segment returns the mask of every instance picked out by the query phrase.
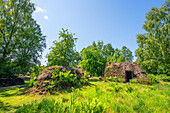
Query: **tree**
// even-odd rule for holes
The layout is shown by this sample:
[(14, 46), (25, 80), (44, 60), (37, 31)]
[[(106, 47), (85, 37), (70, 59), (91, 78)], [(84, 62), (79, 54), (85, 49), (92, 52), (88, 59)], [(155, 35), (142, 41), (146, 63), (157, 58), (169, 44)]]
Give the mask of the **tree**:
[(104, 44), (103, 50), (103, 54), (104, 52), (105, 57), (108, 57), (112, 55), (113, 53), (114, 55), (114, 49), (110, 43), (105, 45)]
[(34, 4), (28, 0), (10, 0), (4, 1), (6, 0), (1, 0), (0, 3), (0, 63), (1, 61), (0, 68), (0, 77), (4, 76), (8, 76), (9, 77), (16, 74), (24, 74), (28, 71), (30, 67), (40, 63), (39, 59), (37, 58), (41, 58), (41, 54), (46, 46), (45, 40), (45, 36), (43, 36), (40, 27), (33, 18), (32, 14), (35, 9)]
[(102, 76), (104, 74), (104, 70), (106, 65), (106, 60), (109, 55), (113, 52), (114, 52), (114, 48), (112, 48), (111, 44), (104, 45), (103, 41), (98, 41), (97, 44), (93, 41), (92, 45), (88, 46), (88, 47), (83, 49), (81, 52), (81, 57), (82, 61), (80, 61), (81, 66), (83, 70), (85, 70), (91, 74), (91, 75), (96, 76)]
[(75, 42), (77, 39), (78, 38), (73, 38), (73, 36), (74, 34), (68, 32), (68, 29), (64, 30), (63, 28), (62, 31), (59, 32), (59, 39), (62, 39), (59, 42), (55, 41), (52, 43), (55, 45), (50, 48), (51, 49), (50, 53), (46, 56), (48, 60), (48, 66), (57, 65), (65, 66), (65, 64), (69, 65), (73, 65), (78, 62), (75, 60), (79, 59), (76, 55), (78, 54), (75, 49), (74, 46), (75, 48)]
[(170, 70), (169, 72), (170, 66), (170, 1), (168, 0), (166, 0), (164, 5), (160, 8), (155, 8), (157, 7), (152, 8), (146, 16), (146, 20), (143, 26), (143, 28), (146, 32), (147, 33), (137, 35), (137, 42), (139, 47), (136, 51), (137, 61), (138, 64), (149, 73), (156, 73), (159, 71), (157, 70), (162, 70), (162, 73), (170, 74)]
[(81, 53), (82, 62), (81, 60), (80, 62), (82, 69), (87, 71), (87, 73), (88, 71), (90, 75), (96, 76), (100, 76), (104, 74), (105, 64), (106, 66), (106, 61), (101, 51), (100, 50), (92, 49), (88, 49), (84, 48)]
[(109, 62), (116, 63), (121, 62), (122, 54), (121, 56), (121, 52), (117, 47), (114, 52), (115, 53), (110, 54), (112, 55), (108, 57), (107, 60)]
[(122, 58), (121, 62), (132, 62), (133, 58), (132, 52), (129, 50), (131, 49), (129, 49), (125, 46), (123, 46), (121, 51), (122, 53)]
[(133, 58), (132, 52), (125, 46), (124, 45), (120, 51), (117, 47), (114, 52), (115, 53), (112, 53), (109, 57), (108, 55), (107, 61), (114, 63), (127, 62), (132, 62)]

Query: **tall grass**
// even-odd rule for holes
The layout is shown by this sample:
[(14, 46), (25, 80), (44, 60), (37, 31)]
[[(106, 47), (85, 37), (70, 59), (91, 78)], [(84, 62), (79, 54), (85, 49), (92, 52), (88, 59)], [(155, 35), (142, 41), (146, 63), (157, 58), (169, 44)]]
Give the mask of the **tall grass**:
[(80, 113), (84, 112), (84, 113), (88, 112), (99, 113), (106, 112), (111, 113), (109, 112), (127, 113), (134, 112), (139, 113), (164, 112), (169, 112), (170, 110), (169, 105), (170, 107), (170, 85), (169, 83), (163, 84), (161, 83), (151, 86), (139, 84), (133, 84), (127, 85), (122, 83), (102, 82), (95, 82), (93, 85), (89, 86), (85, 86), (79, 90), (80, 89), (72, 89), (72, 93), (66, 93), (58, 99), (54, 99), (50, 100), (46, 99), (42, 100), (40, 103), (36, 102), (33, 102), (33, 103), (29, 105), (25, 105), (18, 110), (17, 113), (25, 112), (26, 113), (37, 112), (37, 113), (41, 112), (54, 113), (61, 113), (65, 112), (70, 113)]
[(53, 100), (44, 99), (39, 103), (37, 103), (37, 101), (32, 102), (32, 104), (27, 105), (23, 105), (23, 107), (22, 107), (15, 112), (18, 113), (50, 113), (100, 113), (98, 112), (103, 113), (106, 111), (106, 107), (104, 103), (99, 102), (97, 98), (90, 99), (90, 98), (83, 102), (84, 101), (79, 101), (80, 93), (80, 91), (78, 90), (74, 90), (74, 87), (73, 89), (73, 93), (70, 97), (70, 101), (66, 103), (65, 102), (67, 101), (63, 101), (63, 99), (65, 100), (64, 96), (62, 99), (62, 101), (51, 99)]

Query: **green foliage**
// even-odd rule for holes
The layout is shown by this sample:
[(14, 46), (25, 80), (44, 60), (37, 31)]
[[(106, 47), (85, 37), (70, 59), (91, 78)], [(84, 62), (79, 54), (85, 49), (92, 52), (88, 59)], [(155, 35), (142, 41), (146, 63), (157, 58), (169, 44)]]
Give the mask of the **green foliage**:
[(2, 61), (1, 57), (0, 59), (0, 63), (1, 61), (0, 66), (0, 78), (8, 78), (15, 77), (16, 73), (16, 64), (15, 64), (11, 61), (4, 61), (6, 62)]
[(73, 95), (71, 95), (71, 102), (65, 104), (66, 101), (67, 103), (69, 99), (65, 97), (63, 99), (62, 97), (62, 102), (61, 102), (57, 100), (52, 99), (52, 100), (47, 99), (43, 99), (39, 104), (37, 101), (33, 101), (31, 104), (27, 105), (22, 105), (24, 106), (20, 108), (15, 112), (18, 113), (22, 113), (22, 112), (26, 113), (39, 112), (58, 113), (84, 113), (82, 112), (91, 113), (105, 113), (107, 108), (106, 105), (99, 101), (95, 98), (91, 99), (87, 99), (87, 100), (83, 102), (79, 102), (79, 94), (80, 96), (79, 90), (74, 90)]
[(126, 82), (124, 78), (119, 78), (118, 81), (122, 83), (125, 83)]
[(121, 85), (115, 84), (114, 87), (114, 91), (118, 93), (122, 88), (123, 90), (123, 87), (119, 86)]
[(117, 78), (117, 76), (113, 77), (110, 76), (109, 78), (107, 77), (103, 78), (106, 82), (109, 81), (116, 82), (125, 83), (126, 82), (124, 78)]
[(155, 75), (151, 74), (150, 75), (149, 73), (148, 78), (152, 84), (158, 83), (158, 80)]
[(117, 47), (115, 50), (113, 55), (113, 53), (109, 56), (107, 57), (107, 61), (110, 62), (114, 63), (127, 62), (132, 62), (133, 58), (132, 52), (125, 46), (124, 45), (120, 51)]
[(38, 85), (38, 81), (34, 81), (33, 84), (36, 88)]
[(139, 48), (136, 50), (137, 62), (142, 68), (146, 70), (147, 73), (151, 73), (153, 74), (157, 73), (162, 74), (166, 74), (170, 75), (170, 70), (169, 72), (170, 66), (170, 53), (169, 55), (170, 45), (170, 18), (169, 20), (170, 15), (169, 10), (170, 12), (170, 1), (168, 0), (166, 0), (164, 5), (160, 8), (155, 8), (157, 7), (152, 8), (147, 14), (146, 16), (146, 20), (143, 26), (143, 28), (146, 32), (145, 34), (141, 34), (137, 35), (137, 41)]
[(130, 79), (130, 83), (136, 83), (136, 79)]
[(102, 76), (104, 75), (104, 71), (107, 60), (107, 58), (113, 54), (114, 53), (114, 49), (111, 44), (108, 44), (104, 45), (103, 41), (98, 41), (97, 45), (96, 42), (93, 42), (92, 45), (89, 46), (85, 48), (81, 51), (81, 60), (83, 61), (80, 61), (81, 66), (83, 70), (85, 70), (91, 74), (91, 75), (96, 76)]
[(50, 50), (51, 50), (49, 54), (46, 55), (48, 56), (46, 56), (48, 60), (48, 66), (58, 65), (61, 66), (65, 66), (67, 63), (68, 67), (69, 65), (73, 65), (78, 64), (79, 60), (80, 60), (80, 56), (78, 52), (76, 51), (74, 47), (75, 47), (75, 43), (77, 39), (78, 38), (73, 38), (73, 36), (74, 34), (68, 32), (68, 29), (64, 30), (63, 28), (62, 31), (59, 32), (59, 37), (60, 41), (59, 42), (55, 41), (53, 42), (54, 46), (51, 46)]
[(43, 69), (43, 66), (39, 66), (41, 65), (37, 66), (34, 66), (32, 70), (32, 72), (30, 72), (32, 77), (37, 77), (39, 74), (39, 72), (43, 71), (44, 67)]
[(29, 81), (28, 87), (29, 86), (33, 86), (38, 87), (38, 81), (35, 81), (35, 76), (33, 79), (32, 77)]
[(130, 92), (130, 93), (135, 89), (130, 85), (126, 85), (126, 92)]
[[(42, 34), (40, 27), (33, 18), (32, 14), (35, 9), (34, 5), (33, 3), (28, 1), (29, 0), (17, 0), (11, 1), (13, 0), (6, 0), (8, 1), (1, 0), (0, 5), (0, 34), (0, 61), (2, 61), (0, 64), (0, 71), (1, 69), (0, 77), (9, 77), (13, 75), (25, 74), (29, 71), (30, 67), (39, 63), (41, 62), (37, 59), (41, 57), (42, 52), (46, 46), (45, 42), (45, 38)], [(6, 74), (6, 69), (10, 69), (8, 70)]]
[(52, 78), (51, 76), (52, 79), (47, 86), (47, 89), (51, 91), (55, 89), (55, 88), (59, 89), (64, 88), (71, 88), (73, 85), (73, 87), (76, 86), (78, 87), (82, 85), (86, 85), (89, 84), (89, 80), (85, 77), (80, 77), (80, 78), (76, 76), (78, 75), (74, 74), (74, 75), (69, 73), (71, 73), (71, 71), (61, 72), (59, 72), (59, 69), (55, 68), (55, 69), (52, 74)]
[(32, 78), (31, 78), (29, 82), (29, 86), (33, 86), (34, 80), (36, 79)]
[(87, 71), (87, 73), (88, 71), (90, 75), (96, 76), (100, 76), (104, 74), (104, 72), (106, 61), (104, 57), (100, 51), (100, 50), (93, 48), (87, 49), (89, 48), (85, 48), (81, 51), (81, 55), (82, 61), (80, 61), (80, 62), (82, 69)]
[(170, 76), (164, 75), (166, 74), (160, 74), (162, 75), (158, 75), (156, 76), (158, 80), (165, 81), (166, 82), (170, 82)]
[[(4, 113), (9, 112), (22, 112), (27, 113), (32, 112), (30, 113), (38, 112), (42, 113), (47, 112), (65, 112), (69, 113), (70, 112), (75, 112), (71, 110), (75, 110), (77, 112), (92, 112), (92, 110), (98, 110), (99, 113), (102, 111), (99, 106), (103, 109), (105, 108), (105, 112), (116, 113), (150, 113), (154, 112), (161, 113), (165, 113), (169, 112), (169, 101), (170, 87), (170, 83), (161, 81), (161, 84), (146, 85), (140, 84), (131, 84), (129, 85), (122, 83), (104, 82), (98, 81), (93, 81), (90, 86), (86, 86), (79, 88), (72, 88), (73, 91), (69, 90), (61, 92), (57, 92), (52, 94), (42, 95), (33, 95), (21, 94), (24, 88), (20, 88), (1, 90), (0, 93), (0, 105), (1, 107), (0, 112)], [(34, 104), (30, 104), (30, 100), (38, 100)], [(42, 103), (42, 99), (45, 99), (46, 101), (43, 102)], [(159, 78), (159, 75), (155, 76)], [(99, 77), (95, 77), (96, 80)]]
[(157, 74), (160, 74), (158, 75), (162, 74), (166, 74), (170, 76), (170, 70), (169, 72), (170, 66), (170, 64), (165, 64), (167, 65), (158, 65)]
[(137, 79), (137, 81), (135, 82), (142, 84), (152, 85), (158, 83), (159, 83), (159, 82), (155, 75), (151, 74), (149, 74), (147, 78), (148, 79), (143, 78)]

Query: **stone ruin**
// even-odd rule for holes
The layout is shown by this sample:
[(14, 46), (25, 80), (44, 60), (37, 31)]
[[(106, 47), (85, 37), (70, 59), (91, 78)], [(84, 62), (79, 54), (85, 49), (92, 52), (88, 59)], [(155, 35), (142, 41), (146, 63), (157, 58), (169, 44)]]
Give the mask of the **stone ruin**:
[[(38, 83), (38, 87), (35, 87), (34, 85), (28, 88), (30, 89), (26, 92), (36, 93), (43, 94), (45, 94), (47, 90), (46, 91), (46, 87), (50, 82), (51, 81), (54, 79), (50, 77), (52, 77), (52, 74), (56, 68), (58, 68), (56, 69), (60, 72), (63, 72), (70, 71), (70, 74), (73, 74), (73, 76), (77, 76), (77, 79), (80, 80), (84, 73), (81, 71), (81, 68), (68, 67), (60, 66), (51, 66), (49, 67), (48, 67), (44, 69), (39, 74), (36, 78), (35, 81), (39, 82)], [(65, 86), (60, 86), (63, 87)]]
[(105, 77), (114, 77), (116, 76), (118, 78), (123, 78), (127, 81), (125, 82), (129, 82), (130, 79), (145, 78), (147, 78), (147, 76), (145, 72), (137, 63), (133, 62), (117, 63), (115, 63), (107, 62), (104, 74)]

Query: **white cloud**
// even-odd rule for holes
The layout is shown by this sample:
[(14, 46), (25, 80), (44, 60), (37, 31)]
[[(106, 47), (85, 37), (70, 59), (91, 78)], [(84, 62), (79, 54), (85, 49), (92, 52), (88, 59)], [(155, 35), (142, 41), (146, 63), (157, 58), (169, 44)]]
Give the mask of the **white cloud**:
[(44, 19), (48, 20), (48, 16), (46, 15), (45, 14)]
[(39, 7), (36, 7), (36, 8), (35, 12), (40, 13), (46, 13), (47, 11)]

